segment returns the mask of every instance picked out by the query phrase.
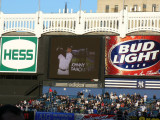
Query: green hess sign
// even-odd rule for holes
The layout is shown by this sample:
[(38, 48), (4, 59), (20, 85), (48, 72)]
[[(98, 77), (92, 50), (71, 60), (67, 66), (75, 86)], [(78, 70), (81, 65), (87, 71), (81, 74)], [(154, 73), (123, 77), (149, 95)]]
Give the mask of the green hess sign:
[(32, 73), (36, 73), (37, 67), (37, 53), (38, 41), (36, 37), (2, 37), (1, 44), (1, 55), (0, 68), (0, 72), (19, 72)]

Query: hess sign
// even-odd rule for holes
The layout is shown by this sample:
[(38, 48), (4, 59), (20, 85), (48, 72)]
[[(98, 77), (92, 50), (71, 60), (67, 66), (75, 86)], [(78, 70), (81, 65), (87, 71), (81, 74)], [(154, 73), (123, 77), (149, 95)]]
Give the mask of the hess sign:
[(0, 71), (11, 72), (11, 71), (14, 72), (36, 72), (37, 58), (37, 38), (35, 37), (4, 37), (2, 38), (1, 49), (1, 62)]

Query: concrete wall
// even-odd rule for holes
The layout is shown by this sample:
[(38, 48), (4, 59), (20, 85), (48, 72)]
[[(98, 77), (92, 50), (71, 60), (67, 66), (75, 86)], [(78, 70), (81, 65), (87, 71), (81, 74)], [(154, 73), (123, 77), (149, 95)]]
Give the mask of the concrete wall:
[[(156, 4), (156, 11), (160, 11), (160, 1), (158, 0), (98, 0), (97, 5), (97, 11), (98, 13), (105, 12), (106, 12), (106, 5), (109, 5), (109, 12), (114, 12), (115, 5), (118, 5), (118, 12), (120, 12), (123, 8), (123, 1), (125, 1), (124, 5), (127, 5), (128, 7), (128, 9), (126, 10), (131, 11), (129, 10), (135, 6), (133, 5), (137, 5), (137, 11), (144, 11), (143, 10), (143, 4), (146, 4), (146, 12), (152, 12), (152, 4)], [(140, 10), (139, 9), (140, 6)]]

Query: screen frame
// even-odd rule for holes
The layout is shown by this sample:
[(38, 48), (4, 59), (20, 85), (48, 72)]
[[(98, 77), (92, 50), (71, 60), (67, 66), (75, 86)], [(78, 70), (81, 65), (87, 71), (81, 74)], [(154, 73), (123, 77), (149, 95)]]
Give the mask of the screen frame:
[(77, 37), (77, 38), (79, 37), (84, 38), (82, 37), (86, 38), (97, 37), (98, 40), (99, 38), (99, 45), (100, 43), (99, 50), (99, 54), (98, 52), (99, 59), (97, 64), (98, 68), (97, 76), (98, 78), (98, 82), (103, 81), (104, 81), (104, 75), (105, 59), (104, 61), (105, 55), (104, 56), (105, 48), (105, 36), (99, 35), (82, 35), (84, 36), (80, 35), (73, 35), (65, 36), (67, 35), (62, 35), (60, 36), (57, 35), (53, 36), (49, 36), (49, 46), (48, 50), (49, 48), (48, 55), (48, 65), (47, 76), (48, 80), (63, 81), (67, 80), (68, 81), (72, 81), (79, 82), (77, 81), (83, 82), (94, 81), (93, 79), (87, 78), (81, 78), (83, 79), (79, 78), (81, 79), (77, 78), (55, 78), (57, 77), (51, 78), (49, 75), (50, 70), (49, 66), (51, 58), (50, 53), (51, 55), (51, 41), (54, 37), (58, 38), (59, 37), (69, 37), (67, 38), (73, 37)]

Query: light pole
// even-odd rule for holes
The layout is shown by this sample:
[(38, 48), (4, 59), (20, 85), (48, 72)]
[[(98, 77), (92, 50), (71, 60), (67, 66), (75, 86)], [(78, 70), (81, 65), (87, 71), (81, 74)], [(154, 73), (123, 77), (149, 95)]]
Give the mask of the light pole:
[(40, 0), (38, 2), (38, 11), (40, 11)]
[(1, 0), (0, 1), (0, 13), (1, 11)]
[(81, 10), (81, 0), (80, 1), (80, 12)]
[(80, 6), (79, 10), (80, 8), (79, 15), (79, 24), (81, 24), (80, 19), (81, 21), (81, 0), (80, 1)]
[(125, 0), (123, 0), (123, 11), (124, 9)]
[(38, 2), (38, 24), (39, 24), (40, 12), (40, 0)]
[(123, 14), (122, 23), (124, 23), (124, 8), (125, 0), (123, 0)]

